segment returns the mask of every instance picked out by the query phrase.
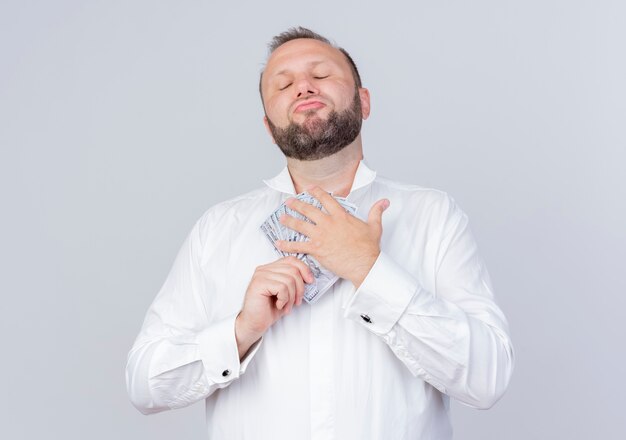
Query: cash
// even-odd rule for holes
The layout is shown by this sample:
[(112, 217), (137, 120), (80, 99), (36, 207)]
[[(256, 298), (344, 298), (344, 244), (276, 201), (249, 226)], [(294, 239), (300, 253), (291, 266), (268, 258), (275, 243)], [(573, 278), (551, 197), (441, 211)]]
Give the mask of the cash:
[[(303, 215), (282, 203), (265, 221), (260, 228), (268, 239), (279, 256), (283, 257), (294, 256), (302, 261), (310, 268), (314, 278), (314, 282), (305, 284), (305, 288), (304, 299), (309, 303), (313, 303), (318, 299), (338, 280), (338, 276), (321, 266), (317, 260), (308, 254), (282, 252), (276, 246), (276, 241), (281, 240), (295, 242), (301, 242), (310, 240), (306, 236), (281, 224), (279, 220), (282, 215), (290, 215), (298, 219), (312, 223), (312, 221)], [(314, 197), (306, 192), (297, 195), (295, 198), (311, 205), (325, 212), (321, 203)], [(350, 215), (356, 215), (357, 207), (353, 204), (344, 198), (332, 196)]]

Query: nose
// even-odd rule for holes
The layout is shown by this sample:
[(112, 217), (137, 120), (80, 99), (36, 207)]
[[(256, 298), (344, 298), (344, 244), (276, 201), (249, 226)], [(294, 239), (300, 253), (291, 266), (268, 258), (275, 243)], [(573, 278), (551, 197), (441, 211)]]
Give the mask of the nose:
[(296, 93), (296, 98), (304, 98), (308, 96), (312, 96), (316, 95), (320, 92), (311, 80), (309, 76), (302, 76), (295, 81), (295, 87), (294, 89)]

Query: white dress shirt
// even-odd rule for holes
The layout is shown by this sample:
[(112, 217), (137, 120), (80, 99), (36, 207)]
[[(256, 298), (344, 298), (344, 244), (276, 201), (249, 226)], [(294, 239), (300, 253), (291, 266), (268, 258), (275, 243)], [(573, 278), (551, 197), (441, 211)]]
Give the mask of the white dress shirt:
[(281, 203), (294, 194), (294, 186), (287, 168), (260, 189), (211, 207), (194, 226), (183, 245), (164, 284), (147, 313), (144, 324), (128, 356), (126, 375), (131, 402), (144, 414), (187, 406), (202, 399), (206, 401), (207, 432), (210, 439), (322, 440), (452, 439), (448, 395), (475, 408), (489, 408), (502, 396), (512, 373), (514, 357), (506, 319), (494, 301), (490, 280), (471, 233), (466, 215), (444, 191), (402, 184), (378, 176), (361, 161), (348, 200), (359, 207), (357, 215), (365, 220), (371, 206), (382, 197), (392, 202), (383, 215), (382, 252), (359, 289), (342, 278), (312, 306), (305, 302), (273, 325), (240, 362), (233, 326), (255, 267), (277, 260), (277, 256), (259, 226)]

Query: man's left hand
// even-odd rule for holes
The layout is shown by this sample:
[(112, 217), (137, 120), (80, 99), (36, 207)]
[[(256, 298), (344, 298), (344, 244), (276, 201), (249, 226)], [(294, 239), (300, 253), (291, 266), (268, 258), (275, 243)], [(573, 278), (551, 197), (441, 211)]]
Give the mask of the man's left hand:
[(380, 241), (382, 234), (382, 213), (386, 210), (390, 203), (387, 199), (382, 199), (376, 202), (369, 211), (367, 223), (351, 215), (329, 194), (318, 187), (313, 187), (308, 192), (320, 201), (326, 213), (309, 204), (296, 199), (287, 200), (286, 205), (311, 220), (313, 224), (285, 214), (279, 219), (283, 225), (308, 237), (310, 241), (298, 242), (277, 241), (276, 245), (282, 252), (310, 254), (323, 266), (340, 277), (350, 280), (358, 288), (369, 272), (380, 253)]

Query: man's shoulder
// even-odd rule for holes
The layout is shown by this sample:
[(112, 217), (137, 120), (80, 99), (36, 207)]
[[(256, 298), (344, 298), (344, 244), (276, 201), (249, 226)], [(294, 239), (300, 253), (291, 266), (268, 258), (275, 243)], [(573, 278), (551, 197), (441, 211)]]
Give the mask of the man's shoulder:
[(200, 221), (216, 221), (225, 216), (236, 215), (242, 215), (249, 214), (256, 211), (261, 207), (267, 204), (268, 200), (276, 197), (276, 192), (270, 188), (266, 187), (260, 187), (251, 191), (245, 193), (219, 202), (209, 207), (201, 216)]
[(400, 182), (381, 176), (377, 176), (376, 183), (379, 188), (379, 198), (386, 197), (392, 199), (392, 203), (400, 204), (403, 209), (408, 209), (418, 211), (422, 213), (430, 213), (431, 216), (442, 218), (448, 218), (451, 216), (461, 216), (465, 215), (458, 205), (453, 197), (447, 192), (443, 190), (414, 184)]
[(193, 237), (203, 247), (205, 242), (231, 237), (233, 233), (238, 234), (244, 234), (252, 228), (258, 228), (266, 217), (275, 209), (276, 200), (280, 198), (280, 194), (268, 187), (261, 187), (238, 196), (227, 199), (210, 206), (196, 221), (191, 229), (189, 236)]
[(418, 200), (445, 203), (450, 201), (452, 198), (447, 192), (439, 189), (408, 183), (401, 182), (382, 176), (377, 176), (375, 182), (383, 191), (386, 190), (392, 193), (398, 197), (408, 198), (414, 200)]

